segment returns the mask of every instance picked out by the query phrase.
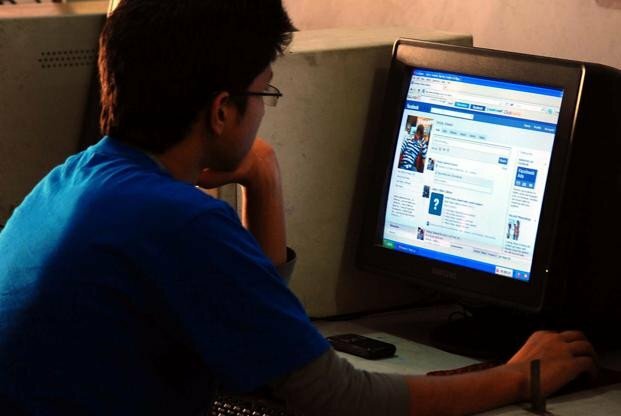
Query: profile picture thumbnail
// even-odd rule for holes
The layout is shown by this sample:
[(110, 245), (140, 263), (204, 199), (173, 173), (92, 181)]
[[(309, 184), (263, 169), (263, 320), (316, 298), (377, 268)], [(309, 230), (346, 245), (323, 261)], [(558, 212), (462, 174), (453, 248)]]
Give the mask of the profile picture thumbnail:
[(519, 240), (520, 228), (520, 220), (514, 219), (516, 220), (509, 220), (507, 224), (507, 229), (506, 238), (512, 240), (516, 241)]
[(427, 164), (427, 168), (429, 171), (433, 171), (435, 168), (435, 159), (431, 158), (428, 158)]
[(429, 185), (425, 185), (423, 186), (423, 190), (422, 197), (425, 198), (429, 198), (430, 194), (430, 187)]
[(403, 142), (401, 146), (399, 159), (398, 168), (415, 172), (423, 172), (426, 165), (427, 152), (432, 128), (433, 119), (414, 116), (409, 116), (406, 120)]

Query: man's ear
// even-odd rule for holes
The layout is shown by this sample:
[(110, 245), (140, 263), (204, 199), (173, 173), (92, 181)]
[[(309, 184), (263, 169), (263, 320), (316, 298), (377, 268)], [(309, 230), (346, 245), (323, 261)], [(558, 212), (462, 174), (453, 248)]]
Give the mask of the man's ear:
[(207, 128), (216, 136), (220, 136), (232, 118), (233, 114), (230, 112), (234, 109), (229, 100), (230, 96), (229, 92), (220, 92), (213, 101), (209, 111), (206, 115), (206, 120)]

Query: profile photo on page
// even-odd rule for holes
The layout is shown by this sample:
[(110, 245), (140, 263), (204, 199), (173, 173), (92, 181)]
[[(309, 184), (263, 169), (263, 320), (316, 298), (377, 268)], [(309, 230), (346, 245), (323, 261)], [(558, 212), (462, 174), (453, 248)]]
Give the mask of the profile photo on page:
[(400, 150), (398, 168), (401, 169), (421, 173), (425, 170), (427, 156), (427, 152), (433, 123), (433, 119), (409, 115), (406, 120), (405, 127), (402, 133), (403, 139)]

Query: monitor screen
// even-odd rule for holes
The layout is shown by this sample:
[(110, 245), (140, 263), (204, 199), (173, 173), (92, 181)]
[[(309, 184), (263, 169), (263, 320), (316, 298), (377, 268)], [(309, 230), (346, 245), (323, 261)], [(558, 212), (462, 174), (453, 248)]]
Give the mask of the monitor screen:
[(530, 280), (535, 246), (563, 94), (562, 89), (422, 68), (413, 68), (407, 88), (392, 163), (382, 241), (386, 248), (525, 282)]
[(531, 311), (540, 311), (553, 266), (561, 205), (570, 160), (573, 134), (584, 71), (580, 63), (491, 50), (401, 39), (396, 43), (387, 82), (379, 130), (374, 148), (358, 262), (365, 269), (407, 279), (466, 298)]

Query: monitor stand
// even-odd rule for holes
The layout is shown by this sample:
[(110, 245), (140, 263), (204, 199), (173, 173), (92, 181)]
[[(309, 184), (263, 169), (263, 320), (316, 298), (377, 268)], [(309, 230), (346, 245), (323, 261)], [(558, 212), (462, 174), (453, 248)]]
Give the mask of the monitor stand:
[(534, 316), (518, 314), (498, 308), (486, 307), (473, 308), (469, 306), (464, 313), (432, 329), (430, 333), (430, 340), (433, 346), (443, 350), (465, 356), (486, 360), (507, 360), (519, 349), (533, 332), (544, 327), (541, 321)]

